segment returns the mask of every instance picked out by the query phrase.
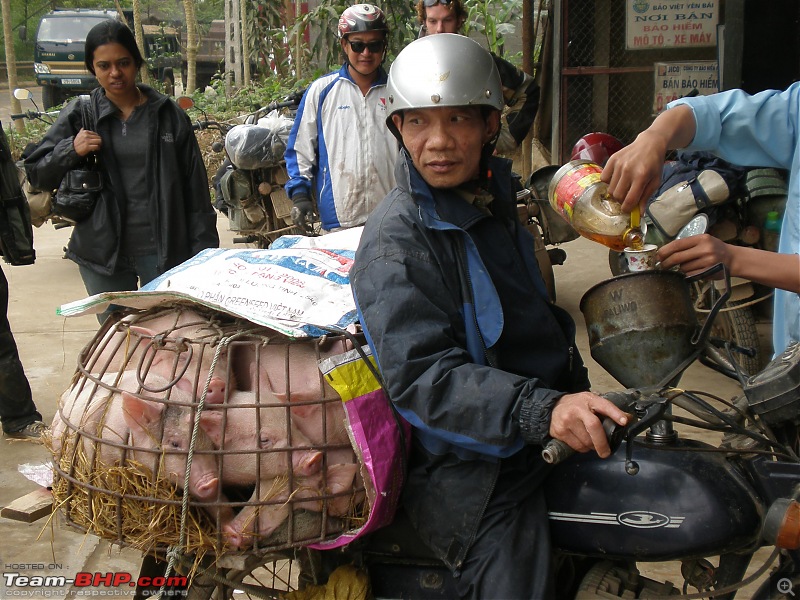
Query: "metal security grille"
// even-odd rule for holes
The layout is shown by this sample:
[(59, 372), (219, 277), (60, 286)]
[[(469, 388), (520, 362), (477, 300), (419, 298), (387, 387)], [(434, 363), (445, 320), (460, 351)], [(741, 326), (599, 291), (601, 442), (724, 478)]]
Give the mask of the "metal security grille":
[(717, 47), (675, 48), (636, 50), (625, 50), (626, 4), (635, 0), (564, 0), (561, 23), (561, 48), (560, 99), (559, 156), (553, 158), (563, 163), (569, 161), (571, 148), (582, 135), (594, 131), (602, 131), (612, 134), (627, 145), (653, 120), (654, 84), (654, 62), (686, 62), (717, 59)]

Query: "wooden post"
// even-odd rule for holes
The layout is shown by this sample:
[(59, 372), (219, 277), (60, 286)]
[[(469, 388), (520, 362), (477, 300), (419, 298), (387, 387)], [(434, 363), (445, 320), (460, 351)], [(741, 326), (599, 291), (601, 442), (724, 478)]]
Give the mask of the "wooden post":
[(241, 60), (243, 76), (243, 84), (247, 87), (250, 83), (251, 79), (249, 53), (250, 55), (250, 47), (247, 23), (247, 0), (240, 0), (241, 20), (241, 26), (240, 30), (241, 34)]
[[(522, 70), (528, 74), (533, 75), (533, 70), (532, 51), (536, 41), (533, 37), (532, 33), (533, 13), (533, 4), (534, 0), (523, 0), (522, 11)], [(523, 181), (527, 180), (531, 172), (532, 152), (531, 153), (532, 133), (532, 128), (531, 128), (522, 143), (522, 163), (521, 174)]]
[[(2, 16), (4, 36), (4, 43), (6, 58), (6, 66), (8, 77), (8, 91), (10, 98), (11, 113), (21, 113), (21, 107), (20, 102), (14, 97), (13, 92), (18, 83), (16, 67), (16, 60), (11, 22), (11, 15), (10, 0), (0, 0), (0, 7), (2, 10)], [(21, 119), (14, 122), (16, 130), (21, 133), (26, 129)]]

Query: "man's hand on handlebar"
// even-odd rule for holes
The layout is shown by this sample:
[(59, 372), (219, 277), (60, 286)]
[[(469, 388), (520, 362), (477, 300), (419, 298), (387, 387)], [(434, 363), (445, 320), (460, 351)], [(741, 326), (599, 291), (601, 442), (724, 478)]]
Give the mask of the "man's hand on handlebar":
[(551, 437), (561, 440), (577, 452), (587, 452), (594, 449), (601, 458), (606, 458), (612, 453), (605, 430), (602, 423), (603, 417), (608, 417), (621, 426), (625, 426), (628, 422), (628, 415), (609, 400), (590, 392), (581, 392), (573, 394), (566, 394), (557, 401), (553, 409), (549, 432)]

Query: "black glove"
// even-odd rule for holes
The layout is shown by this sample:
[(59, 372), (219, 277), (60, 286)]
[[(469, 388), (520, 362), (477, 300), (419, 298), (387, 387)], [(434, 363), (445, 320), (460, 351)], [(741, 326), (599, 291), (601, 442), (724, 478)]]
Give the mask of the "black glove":
[(313, 203), (309, 197), (305, 195), (297, 195), (292, 200), (293, 206), (290, 212), (290, 216), (294, 224), (307, 233), (313, 233), (312, 225), (314, 212)]

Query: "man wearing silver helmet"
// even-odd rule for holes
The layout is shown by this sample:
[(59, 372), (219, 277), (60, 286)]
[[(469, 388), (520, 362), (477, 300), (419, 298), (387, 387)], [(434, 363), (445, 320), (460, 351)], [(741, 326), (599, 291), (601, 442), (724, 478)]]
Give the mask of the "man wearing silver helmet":
[(381, 65), (385, 57), (388, 28), (384, 13), (376, 6), (369, 4), (356, 4), (344, 10), (338, 23), (338, 32), (345, 61), (341, 68), (312, 82), (302, 98), (287, 144), (285, 159), (289, 180), (284, 188), (294, 204), (291, 215), (295, 224), (307, 230), (315, 210), (314, 197), (323, 232), (363, 225), (369, 213), (394, 185), (393, 168), (398, 149), (396, 142), (384, 125), (386, 114), (385, 96), (386, 74)]
[(517, 220), (509, 161), (492, 155), (503, 102), (499, 74), (490, 54), (474, 41), (460, 35), (442, 34), (415, 40), (401, 52), (391, 67), (387, 86), (388, 126), (403, 145), (395, 172), (397, 185), (367, 219), (350, 276), (361, 320), (394, 406), (414, 429), (402, 504), (420, 538), (451, 568), (456, 593), (463, 598), (543, 598), (552, 596), (549, 535), (541, 484), (548, 470), (540, 454), (549, 437), (560, 439), (579, 452), (611, 453), (600, 419), (605, 415), (622, 425), (627, 416), (607, 400), (589, 392), (588, 376), (574, 341), (575, 326), (567, 313), (550, 303), (533, 250), (533, 238)]

